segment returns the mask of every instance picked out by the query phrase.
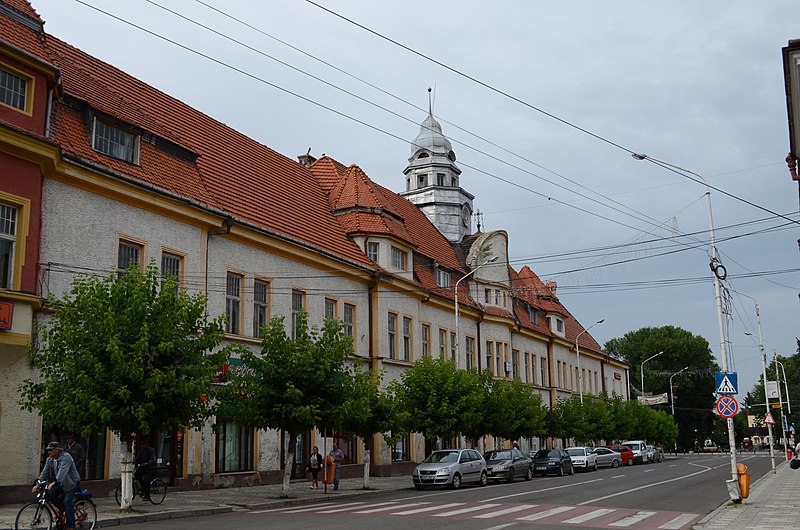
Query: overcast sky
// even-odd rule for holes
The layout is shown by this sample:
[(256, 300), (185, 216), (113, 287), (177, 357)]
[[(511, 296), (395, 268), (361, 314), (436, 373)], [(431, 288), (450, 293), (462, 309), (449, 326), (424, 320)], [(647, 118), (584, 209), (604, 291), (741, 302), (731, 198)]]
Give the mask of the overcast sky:
[[(604, 318), (590, 333), (601, 343), (642, 327), (674, 325), (706, 338), (719, 360), (720, 338), (709, 259), (707, 206), (703, 184), (645, 161), (634, 161), (630, 152), (643, 153), (702, 175), (712, 187), (711, 199), (720, 259), (729, 274), (725, 285), (755, 298), (760, 306), (767, 352), (795, 353), (800, 285), (798, 270), (798, 189), (785, 168), (788, 134), (781, 51), (789, 39), (800, 37), (795, 2), (787, 0), (754, 1), (513, 1), (317, 0), (352, 23), (303, 0), (32, 0), (51, 34), (128, 72), (291, 158), (307, 152), (330, 155), (346, 165), (357, 163), (375, 182), (402, 192), (409, 147), (427, 113), (428, 87), (433, 87), (434, 113), (453, 144), (462, 172), (461, 186), (476, 197), (474, 206), (483, 213), (483, 230), (503, 229), (509, 233), (511, 263), (517, 270), (527, 264), (544, 280), (556, 280), (561, 300), (586, 328)], [(756, 341), (744, 333), (758, 335), (753, 300), (734, 294), (725, 326), (742, 394), (751, 388), (762, 370)], [(185, 19), (157, 6), (167, 6)]]

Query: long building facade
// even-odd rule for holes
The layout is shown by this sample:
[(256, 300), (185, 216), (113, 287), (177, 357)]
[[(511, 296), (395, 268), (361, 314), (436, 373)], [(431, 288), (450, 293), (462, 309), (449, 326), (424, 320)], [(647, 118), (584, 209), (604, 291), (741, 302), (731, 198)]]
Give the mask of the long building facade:
[[(528, 266), (516, 271), (509, 263), (509, 239), (504, 231), (481, 232), (473, 226), (473, 195), (461, 188), (455, 153), (431, 111), (422, 123), (406, 163), (398, 157), (398, 192), (379, 186), (360, 168), (325, 156), (288, 158), (44, 31), (43, 19), (26, 0), (0, 0), (0, 369), (7, 379), (0, 389), (0, 442), (10, 463), (0, 467), (0, 500), (15, 498), (39, 473), (43, 446), (65, 433), (18, 407), (18, 384), (35, 375), (26, 353), (35, 339), (34, 322), (45, 313), (48, 299), (61, 296), (78, 274), (108, 274), (134, 263), (144, 266), (153, 261), (166, 273), (177, 275), (184, 291), (208, 293), (210, 315), (227, 314), (227, 341), (259, 348), (258, 327), (274, 316), (284, 316), (289, 330), (297, 312), (307, 310), (311, 325), (320, 326), (326, 316), (340, 319), (354, 343), (354, 361), (385, 373), (385, 383), (396, 379), (422, 355), (449, 357), (462, 369), (491, 370), (495, 377), (523, 380), (551, 406), (570, 395), (609, 393), (628, 398), (628, 366), (609, 356), (558, 300), (555, 284), (544, 284)], [(203, 429), (161, 433), (156, 441), (159, 463), (176, 487), (217, 487), (277, 480), (282, 471), (284, 432), (250, 430), (229, 417), (218, 416)], [(325, 446), (336, 440), (345, 450), (352, 473), (360, 473), (363, 444), (370, 444), (374, 473), (402, 472), (425, 456), (426, 440), (414, 434), (388, 448), (381, 439), (361, 440), (336, 433), (310, 431), (293, 440), (299, 460), (314, 445)], [(83, 478), (111, 487), (119, 477), (119, 440), (107, 431), (81, 441), (89, 454)], [(539, 449), (544, 439), (521, 440), (524, 449)], [(232, 358), (224, 370), (247, 369)], [(293, 473), (302, 477), (304, 462), (297, 461)]]

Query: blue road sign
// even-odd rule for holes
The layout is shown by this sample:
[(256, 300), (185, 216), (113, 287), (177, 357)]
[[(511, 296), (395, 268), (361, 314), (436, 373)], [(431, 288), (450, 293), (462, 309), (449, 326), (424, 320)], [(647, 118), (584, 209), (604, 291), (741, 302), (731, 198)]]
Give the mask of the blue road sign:
[(738, 394), (738, 376), (736, 372), (715, 372), (715, 381), (716, 393), (720, 395), (733, 395)]

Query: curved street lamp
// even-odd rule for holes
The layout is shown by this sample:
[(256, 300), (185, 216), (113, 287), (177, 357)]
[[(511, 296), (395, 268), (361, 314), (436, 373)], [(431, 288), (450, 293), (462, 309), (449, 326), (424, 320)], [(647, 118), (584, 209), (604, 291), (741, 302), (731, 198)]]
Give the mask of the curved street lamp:
[(583, 376), (580, 363), (580, 357), (579, 344), (578, 340), (582, 334), (586, 333), (595, 326), (604, 322), (604, 318), (602, 318), (578, 334), (575, 341), (576, 349), (577, 361), (579, 380), (580, 402), (582, 406), (583, 402)]
[(669, 379), (670, 398), (671, 402), (671, 412), (674, 417), (674, 413), (675, 415), (674, 406), (674, 395), (672, 381), (673, 378), (689, 368), (690, 367), (686, 366), (679, 371), (671, 375)]
[(644, 396), (644, 364), (647, 362), (664, 353), (664, 351), (661, 351), (644, 360), (641, 364), (641, 388), (642, 396)]
[(459, 284), (464, 280), (475, 273), (481, 268), (490, 263), (495, 262), (499, 257), (495, 255), (487, 259), (486, 261), (479, 265), (463, 276), (456, 282), (454, 290), (455, 294), (454, 311), (455, 309), (455, 328), (456, 336), (454, 348), (456, 355), (456, 369), (458, 367), (460, 356), (459, 348), (460, 344), (459, 323), (459, 312), (458, 289)]

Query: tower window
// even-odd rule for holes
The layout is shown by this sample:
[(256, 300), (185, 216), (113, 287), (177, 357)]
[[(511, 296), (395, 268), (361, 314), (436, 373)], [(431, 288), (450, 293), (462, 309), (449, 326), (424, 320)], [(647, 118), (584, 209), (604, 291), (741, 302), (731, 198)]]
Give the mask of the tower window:
[(437, 176), (437, 186), (444, 186), (445, 184), (445, 179), (446, 175), (443, 173), (437, 173), (436, 178)]
[(450, 182), (450, 186), (455, 187), (459, 186), (458, 185), (457, 179), (455, 176), (451, 176)]
[(428, 175), (426, 174), (421, 174), (419, 175), (418, 176), (418, 188), (423, 188), (428, 186)]

